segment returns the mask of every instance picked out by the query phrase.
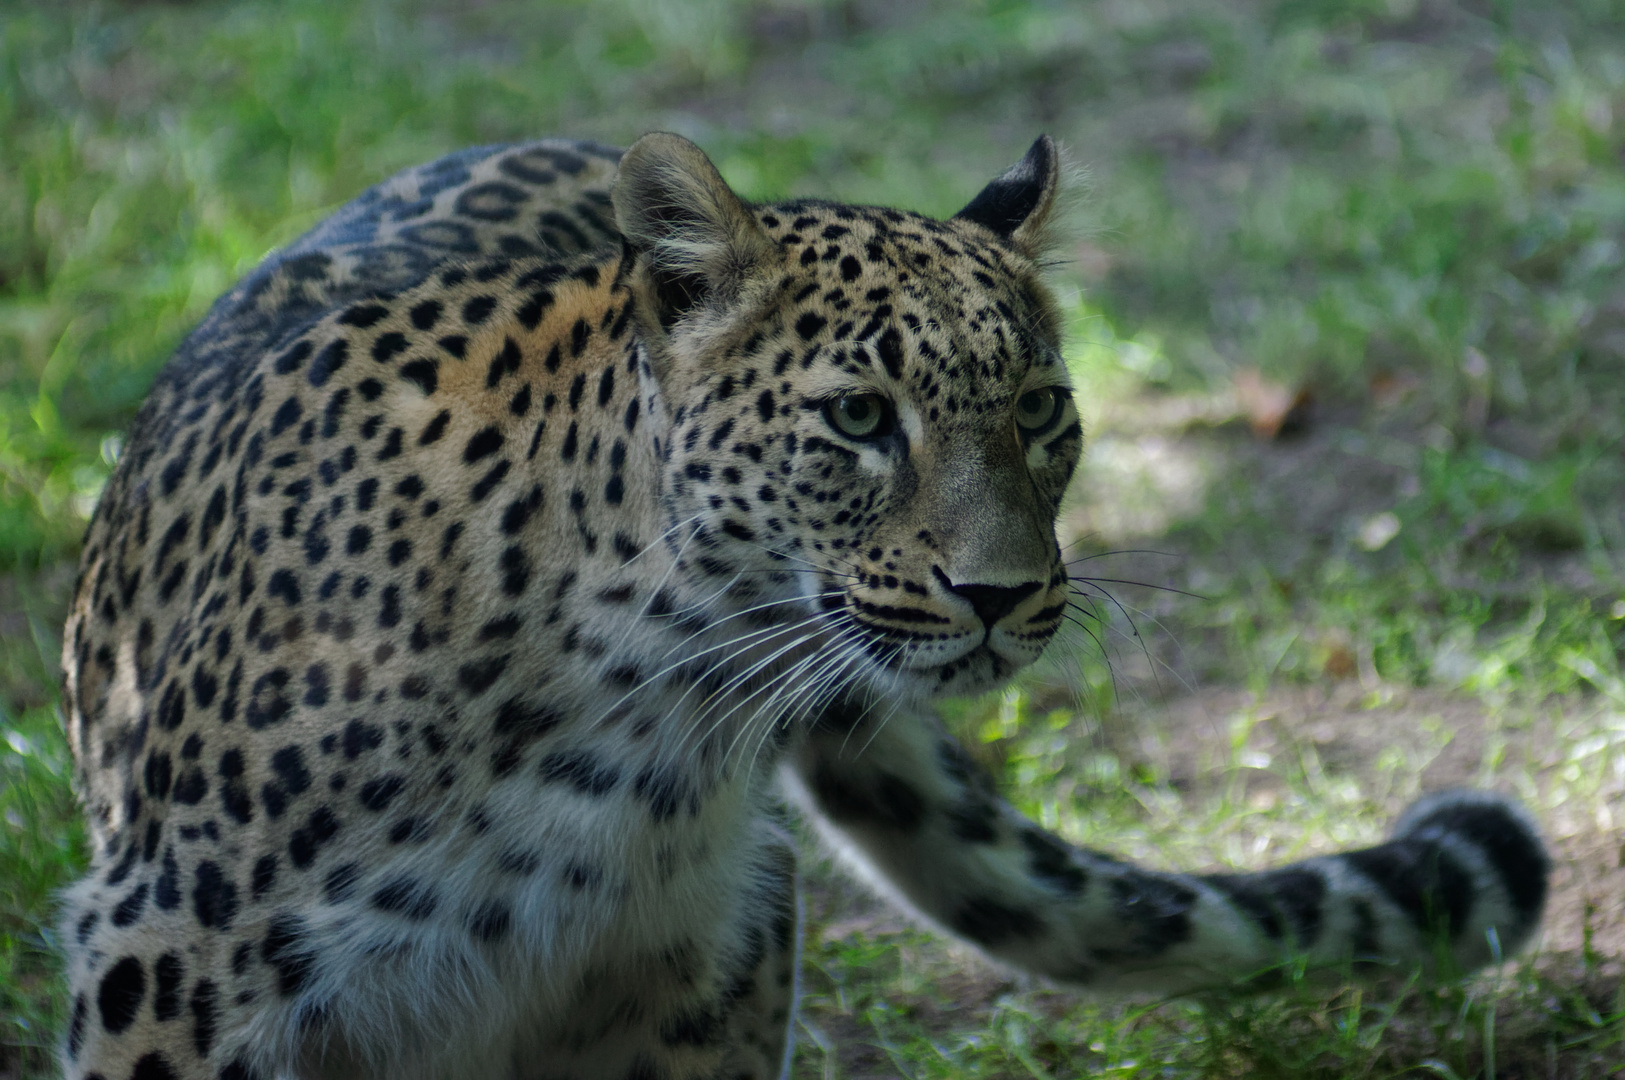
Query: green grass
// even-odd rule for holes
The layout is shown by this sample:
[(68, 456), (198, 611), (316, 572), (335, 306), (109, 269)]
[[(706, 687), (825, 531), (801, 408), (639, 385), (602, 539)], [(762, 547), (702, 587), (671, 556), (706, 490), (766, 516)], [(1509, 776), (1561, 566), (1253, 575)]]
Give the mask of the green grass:
[[(536, 2), (0, 3), (0, 1077), (45, 1073), (62, 1006), (49, 940), (50, 897), (86, 860), (56, 713), (58, 634), (78, 540), (134, 409), (166, 356), (230, 281), (375, 179), (457, 147), (553, 132), (622, 142), (655, 127), (697, 138), (745, 195), (827, 195), (949, 214), (1042, 130), (1060, 137), (1089, 176), (1077, 236), (1056, 254), (1093, 447), (1068, 519), (1084, 557), (1119, 548), (1162, 550), (1080, 562), (1099, 577), (1157, 582), (1201, 597), (1114, 584), (1091, 621), (1015, 692), (947, 710), (1025, 809), (1070, 837), (1166, 867), (1253, 866), (1374, 839), (1404, 799), (1444, 781), (1494, 784), (1527, 797), (1556, 837), (1564, 873), (1543, 958), (1461, 986), (1295, 982), (1272, 995), (1115, 1004), (1020, 985), (884, 916), (825, 867), (813, 869), (803, 1076), (1610, 1076), (1624, 1063), (1616, 806), (1625, 787), (1625, 605), (1619, 570), (1625, 546), (1625, 6), (1594, 0), (1550, 6), (1495, 0), (1194, 0), (1190, 3), (764, 0)], [(1231, 387), (1244, 369), (1314, 398), (1303, 435), (1264, 444), (1245, 433)]]

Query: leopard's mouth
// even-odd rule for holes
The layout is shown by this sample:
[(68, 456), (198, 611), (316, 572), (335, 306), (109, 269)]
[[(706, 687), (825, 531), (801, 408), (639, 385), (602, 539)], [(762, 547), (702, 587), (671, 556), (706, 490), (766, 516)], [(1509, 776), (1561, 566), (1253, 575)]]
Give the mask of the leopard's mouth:
[(894, 634), (887, 632), (863, 634), (862, 647), (872, 665), (892, 683), (903, 682), (929, 694), (972, 693), (988, 688), (1006, 679), (1036, 659), (1037, 653), (1012, 656), (999, 650), (992, 642), (993, 631), (989, 629), (979, 633), (968, 634), (963, 647), (948, 653), (934, 649), (899, 647)]
[[(928, 695), (972, 693), (991, 687), (1035, 661), (1052, 638), (1057, 622), (1050, 618), (1053, 609), (1027, 610), (1022, 616), (989, 625), (931, 605), (905, 606), (880, 602), (871, 592), (836, 587), (808, 599), (832, 632), (832, 639), (842, 639), (862, 657), (871, 673), (889, 686), (909, 686)], [(1034, 597), (1035, 606), (1049, 598)]]

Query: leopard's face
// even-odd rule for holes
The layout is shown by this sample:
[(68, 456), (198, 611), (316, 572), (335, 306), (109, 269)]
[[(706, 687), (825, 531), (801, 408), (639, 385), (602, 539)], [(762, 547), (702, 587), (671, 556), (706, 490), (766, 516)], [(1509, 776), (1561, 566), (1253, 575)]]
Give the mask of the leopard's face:
[(669, 369), (660, 383), (671, 414), (663, 484), (671, 539), (692, 567), (738, 600), (806, 626), (814, 671), (912, 697), (979, 691), (1036, 659), (1061, 622), (1069, 585), (1054, 533), (1055, 515), (1081, 449), (1082, 431), (1059, 351), (1053, 307), (1030, 260), (969, 222), (938, 221), (894, 211), (791, 203), (753, 211), (777, 253), (732, 307), (672, 330)]

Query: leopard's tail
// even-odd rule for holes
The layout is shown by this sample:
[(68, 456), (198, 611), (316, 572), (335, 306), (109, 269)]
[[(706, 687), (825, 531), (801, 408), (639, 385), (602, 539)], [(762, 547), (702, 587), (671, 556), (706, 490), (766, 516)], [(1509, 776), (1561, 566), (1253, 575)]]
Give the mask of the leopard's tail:
[[(1258, 873), (1205, 875), (1187, 879), (1202, 896), (1192, 911), (1198, 932), (1190, 943), (1200, 953), (1206, 928), (1223, 937), (1232, 923), (1242, 939), (1255, 939), (1263, 953), (1316, 966), (1419, 963), (1444, 977), (1498, 962), (1525, 947), (1538, 927), (1547, 897), (1551, 863), (1533, 820), (1519, 803), (1491, 793), (1461, 790), (1428, 795), (1401, 815), (1388, 842)], [(1235, 950), (1218, 943), (1215, 959)], [(1216, 917), (1209, 923), (1200, 914), (1211, 907)]]
[(1059, 839), (1014, 810), (955, 742), (926, 725), (894, 721), (876, 731), (862, 754), (847, 753), (839, 733), (813, 733), (798, 763), (807, 805), (815, 809), (826, 834), (884, 893), (1004, 962), (1061, 981), (1091, 986), (1172, 992), (1278, 976), (1293, 968), (1425, 968), (1444, 978), (1502, 960), (1525, 946), (1537, 930), (1547, 896), (1551, 863), (1533, 818), (1514, 800), (1488, 792), (1452, 791), (1427, 796), (1401, 815), (1390, 840), (1372, 847), (1321, 856), (1261, 872), (1192, 874), (1158, 872)]

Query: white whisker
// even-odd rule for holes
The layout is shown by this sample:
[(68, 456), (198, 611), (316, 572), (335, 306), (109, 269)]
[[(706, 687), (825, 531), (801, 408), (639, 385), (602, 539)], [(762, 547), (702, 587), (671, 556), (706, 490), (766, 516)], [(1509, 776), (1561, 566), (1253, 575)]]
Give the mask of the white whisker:
[[(637, 692), (653, 685), (665, 676), (690, 664), (701, 657), (745, 643), (759, 645), (775, 636), (795, 631), (809, 624), (809, 618), (798, 622), (755, 629), (709, 646), (696, 652), (686, 654), (642, 679), (606, 708), (594, 723), (602, 723)], [(726, 666), (738, 653), (723, 658), (692, 679), (681, 697), (671, 706), (674, 713), (692, 690), (714, 672)], [(666, 659), (692, 639), (683, 639), (660, 656), (660, 660)]]
[[(821, 628), (804, 635), (787, 645), (783, 646), (743, 671), (736, 674), (725, 684), (712, 693), (699, 707), (700, 711), (695, 715), (696, 727), (706, 719), (712, 709), (723, 700), (727, 693), (743, 685), (749, 678), (787, 653), (823, 635), (826, 631)], [(744, 703), (740, 702), (718, 719), (700, 736), (702, 742)], [(743, 700), (749, 701), (759, 690)], [(809, 623), (802, 623), (798, 627), (805, 627)]]

